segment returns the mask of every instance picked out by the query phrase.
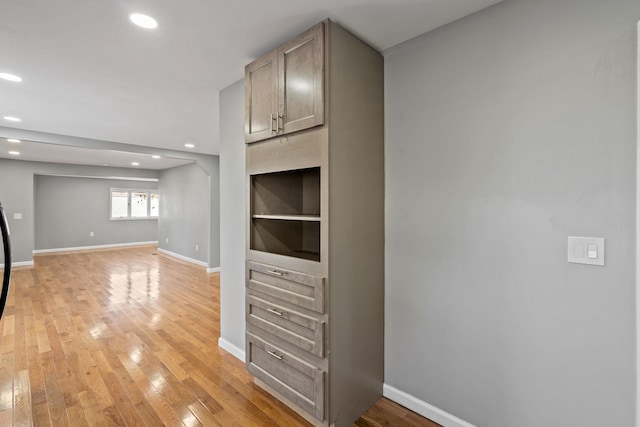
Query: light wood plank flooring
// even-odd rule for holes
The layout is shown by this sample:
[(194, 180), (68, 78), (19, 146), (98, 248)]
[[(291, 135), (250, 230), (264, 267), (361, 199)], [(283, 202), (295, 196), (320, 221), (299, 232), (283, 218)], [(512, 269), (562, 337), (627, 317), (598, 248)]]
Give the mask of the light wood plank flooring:
[[(219, 333), (219, 275), (208, 275), (202, 268), (157, 255), (153, 246), (118, 250), (35, 257), (35, 268), (15, 271), (4, 317), (0, 322), (0, 426), (198, 426), (287, 427), (308, 425), (303, 419), (253, 384), (242, 362), (216, 346)], [(382, 399), (356, 422), (356, 426), (438, 426), (431, 422), (386, 399)]]

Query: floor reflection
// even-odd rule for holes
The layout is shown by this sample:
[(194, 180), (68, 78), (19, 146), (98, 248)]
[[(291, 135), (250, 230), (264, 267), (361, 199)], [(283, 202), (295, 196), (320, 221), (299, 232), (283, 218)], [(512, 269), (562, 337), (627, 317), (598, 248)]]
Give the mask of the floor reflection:
[(0, 386), (0, 410), (4, 410), (12, 407), (13, 399), (13, 384), (12, 380), (9, 380)]
[(152, 302), (157, 300), (160, 291), (159, 266), (154, 266), (139, 270), (141, 269), (121, 271), (116, 270), (109, 273), (109, 284), (110, 288), (109, 303), (110, 309), (121, 304), (142, 303)]

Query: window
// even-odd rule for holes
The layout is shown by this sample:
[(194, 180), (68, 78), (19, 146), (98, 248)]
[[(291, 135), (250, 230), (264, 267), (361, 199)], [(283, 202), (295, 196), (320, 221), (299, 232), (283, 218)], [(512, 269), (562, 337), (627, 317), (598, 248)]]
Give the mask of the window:
[(131, 217), (137, 218), (149, 216), (147, 198), (148, 200), (148, 193), (136, 191), (131, 193)]
[(128, 217), (128, 192), (114, 191), (112, 189), (111, 196), (111, 218), (124, 218)]
[(159, 194), (153, 190), (125, 189), (117, 189), (111, 188), (111, 209), (110, 220), (154, 219), (158, 217), (159, 207)]
[(157, 193), (151, 193), (150, 196), (150, 216), (153, 217), (157, 217), (159, 212), (159, 194)]

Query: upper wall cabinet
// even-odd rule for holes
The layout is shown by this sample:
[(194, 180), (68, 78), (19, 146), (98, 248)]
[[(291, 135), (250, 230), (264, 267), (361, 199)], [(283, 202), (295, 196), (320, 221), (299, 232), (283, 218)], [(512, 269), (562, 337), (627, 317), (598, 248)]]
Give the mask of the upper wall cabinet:
[(277, 51), (273, 50), (245, 67), (245, 128), (246, 142), (252, 142), (269, 138), (277, 134), (278, 88)]
[(278, 131), (285, 134), (324, 124), (324, 23), (321, 23), (288, 42), (278, 48), (278, 79), (279, 101), (278, 112), (280, 121)]
[(324, 124), (324, 22), (310, 29), (246, 66), (245, 71), (245, 135), (247, 143), (254, 142)]

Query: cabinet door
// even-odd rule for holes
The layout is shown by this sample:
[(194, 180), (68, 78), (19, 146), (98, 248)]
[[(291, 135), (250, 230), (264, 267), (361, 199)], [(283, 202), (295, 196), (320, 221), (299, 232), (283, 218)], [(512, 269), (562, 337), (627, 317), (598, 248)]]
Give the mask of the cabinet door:
[(324, 124), (324, 23), (320, 23), (307, 31), (278, 48), (279, 85), (278, 132), (285, 134)]
[(258, 59), (245, 67), (245, 139), (247, 143), (257, 141), (275, 136), (277, 132), (278, 91), (277, 49)]

